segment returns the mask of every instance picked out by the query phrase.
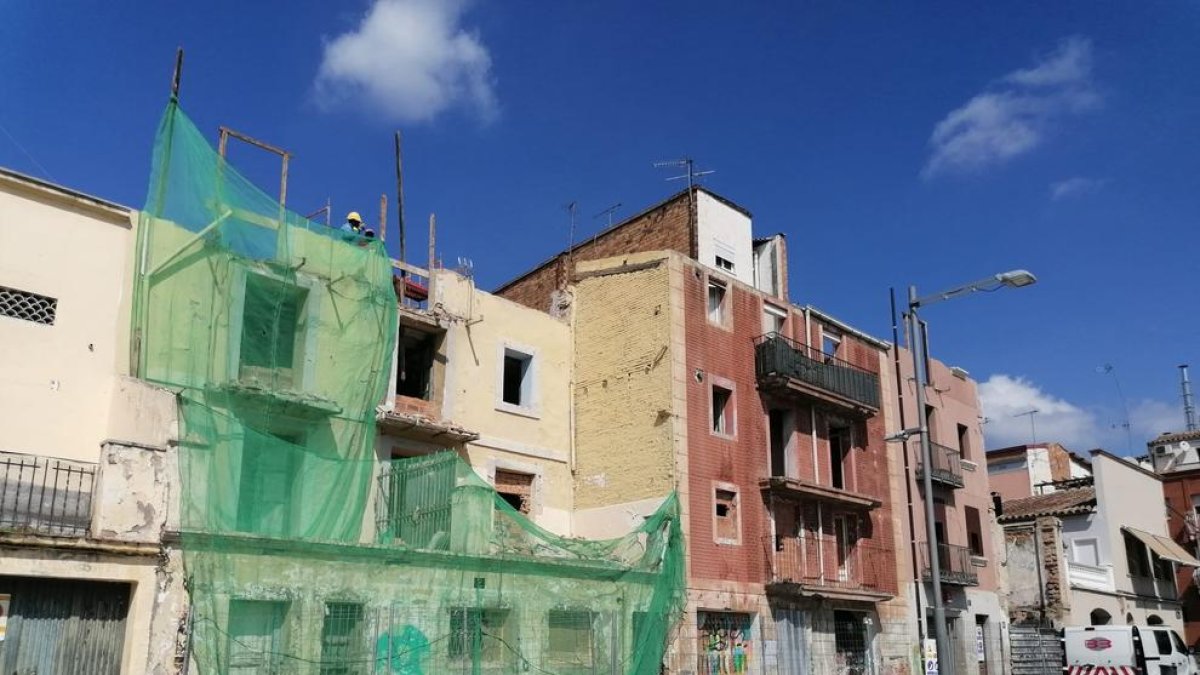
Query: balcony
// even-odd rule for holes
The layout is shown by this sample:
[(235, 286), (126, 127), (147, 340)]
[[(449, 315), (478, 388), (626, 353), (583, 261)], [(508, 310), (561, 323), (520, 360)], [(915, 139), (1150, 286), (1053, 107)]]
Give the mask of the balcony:
[(801, 537), (767, 536), (764, 540), (769, 572), (768, 592), (774, 593), (813, 596), (818, 595), (829, 598), (864, 600), (879, 600), (891, 597), (892, 593), (881, 584), (895, 564), (894, 552), (862, 540), (848, 545), (841, 545), (835, 537), (807, 534)]
[[(943, 543), (937, 545), (941, 582), (949, 584), (971, 586), (978, 585), (978, 576), (974, 566), (971, 561), (972, 557), (970, 550), (964, 546)], [(920, 565), (923, 579), (927, 581), (932, 580), (932, 573), (929, 558), (928, 544), (920, 541), (919, 548)]]
[(868, 510), (881, 506), (881, 500), (874, 496), (819, 484), (803, 479), (780, 476), (761, 478), (758, 485), (763, 492), (790, 499), (809, 499), (834, 504), (844, 508)]
[(1100, 567), (1073, 562), (1068, 562), (1068, 581), (1070, 586), (1074, 588), (1080, 588), (1111, 592), (1115, 591), (1115, 585), (1111, 566)]
[[(961, 488), (965, 486), (961, 459), (959, 452), (952, 448), (931, 442), (931, 480), (953, 488)], [(925, 467), (923, 462), (918, 461), (916, 474), (918, 480), (923, 480)]]
[(769, 333), (755, 339), (756, 375), (761, 389), (803, 395), (842, 412), (865, 416), (874, 415), (880, 409), (880, 385), (878, 375), (775, 333)]
[(91, 463), (73, 462), (32, 455), (5, 454), (0, 455), (0, 530), (11, 532), (57, 537), (81, 537), (87, 534), (91, 524), (93, 490), (96, 478), (97, 466)]

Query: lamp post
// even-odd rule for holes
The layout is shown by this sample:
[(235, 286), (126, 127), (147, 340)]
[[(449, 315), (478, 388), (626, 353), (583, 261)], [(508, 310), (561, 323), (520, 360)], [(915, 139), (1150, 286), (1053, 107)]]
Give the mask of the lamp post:
[(905, 441), (913, 432), (920, 436), (922, 462), (925, 468), (922, 479), (924, 509), (932, 592), (932, 605), (939, 675), (954, 675), (953, 660), (950, 655), (942, 592), (941, 569), (935, 523), (935, 514), (932, 496), (932, 450), (927, 418), (925, 414), (927, 374), (922, 366), (926, 361), (924, 351), (924, 339), (919, 339), (920, 323), (916, 313), (918, 309), (927, 305), (979, 291), (990, 291), (1005, 287), (1022, 287), (1036, 283), (1036, 277), (1026, 270), (1012, 270), (929, 296), (917, 297), (916, 286), (910, 286), (908, 308), (906, 313), (907, 337), (912, 355), (916, 394), (917, 415), (919, 426), (915, 429), (904, 431), (892, 438)]

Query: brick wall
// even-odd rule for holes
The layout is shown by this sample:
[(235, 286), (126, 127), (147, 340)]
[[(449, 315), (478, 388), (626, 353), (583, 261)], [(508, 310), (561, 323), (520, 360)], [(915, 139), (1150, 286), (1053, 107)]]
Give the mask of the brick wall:
[[(1168, 507), (1168, 533), (1187, 550), (1191, 552), (1196, 550), (1196, 543), (1184, 520), (1183, 515), (1192, 513), (1192, 495), (1200, 493), (1200, 471), (1189, 471), (1178, 474), (1164, 476), (1163, 490)], [(1185, 631), (1185, 640), (1189, 646), (1200, 646), (1200, 592), (1194, 580), (1192, 568), (1178, 566), (1176, 572), (1177, 587), (1182, 606)]]
[(576, 471), (577, 475), (576, 508), (591, 508), (668, 495), (675, 487), (671, 420), (671, 360), (665, 356), (670, 342), (668, 268), (665, 260), (655, 267), (582, 279), (575, 288), (575, 349), (577, 354), (575, 392)]
[[(574, 262), (594, 260), (632, 253), (662, 250), (674, 250), (690, 256), (693, 246), (688, 217), (690, 201), (685, 193), (680, 193), (660, 205), (645, 212), (620, 225), (576, 246), (572, 256)], [(567, 284), (566, 254), (560, 254), (551, 261), (498, 289), (496, 294), (540, 311), (549, 311), (552, 293)]]

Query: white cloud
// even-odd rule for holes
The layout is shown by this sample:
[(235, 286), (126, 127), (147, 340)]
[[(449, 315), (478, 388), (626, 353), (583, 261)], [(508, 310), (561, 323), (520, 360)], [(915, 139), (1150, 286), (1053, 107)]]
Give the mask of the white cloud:
[(320, 106), (327, 108), (339, 106), (363, 108), (396, 122), (428, 121), (450, 108), (458, 106), (471, 110), (487, 121), (496, 115), (498, 107), (491, 70), (491, 56), (477, 33), (461, 26), (466, 0), (376, 0), (357, 27), (327, 42), (315, 82), (315, 92)]
[(1050, 185), (1051, 198), (1055, 200), (1092, 194), (1098, 191), (1106, 184), (1108, 180), (1082, 177), (1074, 177), (1055, 182)]
[(930, 141), (932, 152), (921, 174), (926, 179), (942, 173), (975, 171), (1001, 163), (1031, 151), (1044, 141), (1056, 119), (1092, 109), (1099, 105), (1100, 98), (1091, 81), (1092, 56), (1090, 40), (1074, 36), (1062, 41), (1054, 52), (1028, 68), (1012, 72), (950, 113), (934, 127)]
[(1135, 401), (1128, 409), (1129, 431), (1124, 426), (1126, 414), (1120, 405), (1081, 406), (1046, 392), (1037, 384), (1024, 377), (996, 373), (980, 384), (978, 389), (981, 407), (987, 423), (983, 427), (988, 449), (1029, 443), (1032, 439), (1029, 415), (1019, 415), (1035, 408), (1034, 422), (1037, 442), (1059, 442), (1071, 450), (1083, 452), (1099, 446), (1119, 454), (1144, 454), (1146, 442), (1163, 432), (1180, 430), (1183, 425), (1181, 409), (1177, 405), (1150, 399)]

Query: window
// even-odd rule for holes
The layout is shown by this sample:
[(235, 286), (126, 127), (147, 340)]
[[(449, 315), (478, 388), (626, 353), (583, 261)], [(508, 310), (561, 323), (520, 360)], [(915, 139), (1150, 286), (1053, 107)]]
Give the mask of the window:
[(752, 666), (748, 663), (757, 650), (753, 633), (754, 615), (742, 613), (697, 611), (698, 664), (697, 675), (721, 675), (725, 673), (746, 673)]
[(934, 442), (938, 439), (938, 435), (935, 431), (936, 424), (936, 408), (930, 405), (926, 405), (925, 412), (925, 419), (926, 425), (929, 435), (930, 443)]
[(284, 620), (289, 605), (285, 602), (242, 600), (231, 600), (229, 606), (229, 614), (227, 636), (227, 672), (268, 674), (279, 672), (282, 666), (281, 654), (285, 652)]
[(715, 257), (715, 264), (717, 268), (727, 271), (732, 272), (734, 271), (735, 267), (734, 263), (730, 260), (717, 254)]
[(822, 351), (828, 357), (837, 357), (842, 343), (842, 336), (831, 330), (822, 328)]
[(768, 412), (769, 432), (769, 443), (771, 476), (790, 476), (788, 469), (788, 447), (794, 424), (792, 411), (772, 409)]
[(1172, 646), (1170, 638), (1169, 631), (1165, 630), (1151, 630), (1154, 636), (1159, 655), (1168, 655), (1172, 653)]
[(363, 620), (364, 616), (363, 605), (355, 603), (326, 603), (321, 636), (321, 675), (347, 675), (360, 672), (359, 667), (369, 659), (366, 635)]
[(299, 375), (303, 374), (307, 338), (306, 331), (302, 330), (308, 294), (307, 288), (257, 273), (247, 273), (245, 277), (244, 296), (242, 307), (238, 368), (238, 378), (243, 381), (251, 381), (282, 389), (299, 388), (303, 382)]
[(0, 286), (0, 316), (22, 320), (44, 325), (54, 325), (56, 317), (57, 299), (51, 297), (7, 287)]
[(738, 493), (734, 487), (729, 484), (714, 488), (714, 540), (721, 544), (740, 544), (740, 519)]
[(502, 395), (502, 401), (510, 405), (527, 408), (532, 407), (532, 356), (506, 347), (503, 354)]
[(534, 475), (513, 471), (496, 469), (494, 482), (496, 491), (502, 499), (520, 513), (526, 515), (531, 513), (533, 498), (533, 487)]
[(971, 555), (981, 557), (985, 555), (983, 544), (983, 532), (979, 510), (971, 506), (964, 506), (965, 521), (969, 548)]
[(1174, 567), (1171, 561), (1162, 558), (1155, 553), (1150, 554), (1152, 558), (1153, 574), (1154, 578), (1162, 580), (1174, 580)]
[(969, 459), (970, 455), (969, 448), (969, 429), (966, 425), (960, 424), (956, 424), (957, 428), (958, 450), (960, 458), (965, 459)]
[(727, 289), (726, 284), (711, 278), (708, 282), (707, 301), (708, 319), (710, 323), (721, 325), (727, 324)]
[(715, 384), (711, 387), (712, 430), (715, 435), (732, 436), (734, 430), (733, 419), (732, 390)]
[(399, 330), (399, 346), (397, 352), (395, 392), (397, 395), (428, 400), (432, 399), (432, 371), (437, 351), (438, 336), (407, 328), (402, 325)]
[(450, 610), (450, 632), (448, 644), (448, 656), (451, 661), (470, 661), (478, 643), (481, 663), (493, 666), (515, 665), (515, 655), (516, 643), (513, 626), (514, 622), (509, 621), (510, 610), (499, 608), (456, 608)]
[(1099, 566), (1098, 541), (1096, 538), (1082, 538), (1072, 540), (1071, 544), (1072, 562), (1095, 567)]
[(846, 463), (852, 443), (852, 429), (847, 426), (830, 424), (828, 433), (829, 443), (829, 454), (831, 486), (840, 489), (848, 489), (846, 473)]
[(1127, 532), (1122, 532), (1123, 537), (1129, 575), (1137, 577), (1149, 577), (1150, 573), (1149, 562), (1147, 558), (1147, 551), (1142, 542), (1138, 540)]
[(279, 537), (289, 535), (293, 506), (291, 498), (301, 456), (302, 435), (294, 433), (263, 433), (247, 429), (243, 440), (237, 514), (237, 531)]
[(834, 614), (835, 649), (837, 662), (844, 668), (841, 672), (854, 673), (863, 673), (868, 672), (869, 664), (867, 635), (862, 613), (838, 610)]
[(564, 667), (585, 669), (593, 667), (594, 653), (593, 618), (591, 612), (572, 610), (552, 610), (548, 613), (547, 624), (548, 628), (546, 657), (548, 661), (559, 669)]
[(833, 523), (837, 551), (838, 577), (839, 581), (848, 581), (851, 577), (851, 559), (854, 547), (857, 541), (857, 523), (855, 518), (847, 515), (835, 515)]
[(788, 313), (784, 310), (780, 309), (768, 304), (763, 304), (763, 311), (762, 331), (765, 336), (774, 333), (781, 334), (784, 332)]

